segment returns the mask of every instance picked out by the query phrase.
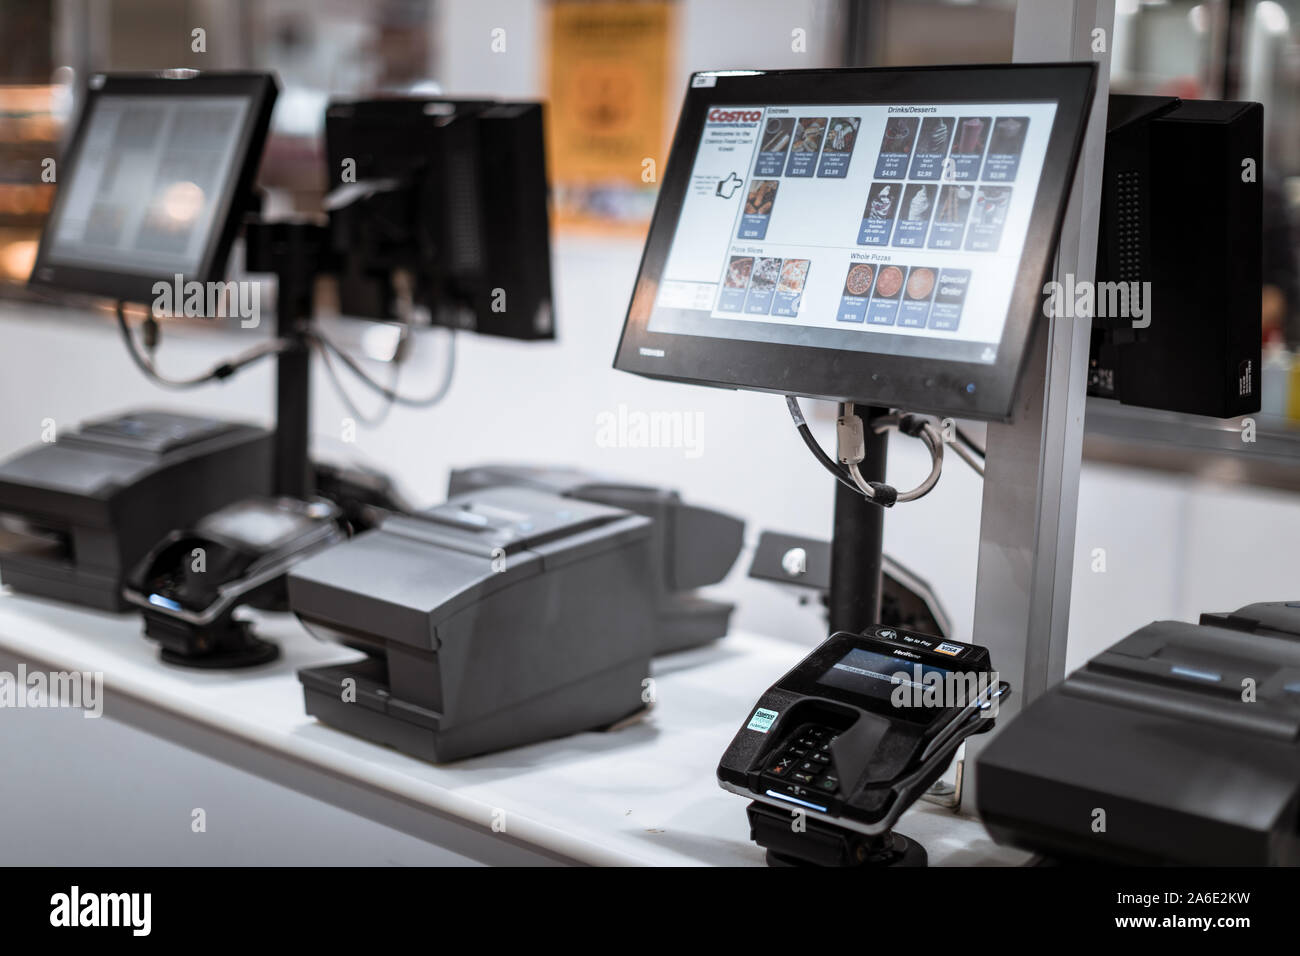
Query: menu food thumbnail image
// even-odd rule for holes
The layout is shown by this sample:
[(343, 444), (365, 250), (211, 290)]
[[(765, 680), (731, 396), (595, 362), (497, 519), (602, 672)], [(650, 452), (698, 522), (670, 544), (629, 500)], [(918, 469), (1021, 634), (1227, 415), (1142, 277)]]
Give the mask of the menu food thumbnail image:
[(1010, 182), (1015, 180), (1030, 121), (1028, 117), (999, 117), (994, 123), (990, 139), (982, 177), (985, 181)]
[(798, 119), (795, 129), (794, 139), (786, 169), (786, 176), (798, 178), (814, 177), (817, 161), (827, 129), (827, 117), (804, 117)]
[(754, 175), (760, 177), (778, 177), (782, 174), (786, 160), (786, 156), (793, 140), (795, 122), (793, 118), (774, 118), (768, 119), (764, 127), (754, 168)]
[(861, 122), (860, 117), (831, 117), (817, 171), (818, 178), (846, 178)]
[(761, 239), (765, 238), (773, 207), (775, 203), (780, 180), (770, 179), (756, 179), (751, 182), (742, 213), (738, 237), (742, 239)]
[(912, 151), (920, 122), (919, 117), (890, 117), (886, 123), (874, 176), (879, 179), (902, 179), (906, 177), (909, 157)]

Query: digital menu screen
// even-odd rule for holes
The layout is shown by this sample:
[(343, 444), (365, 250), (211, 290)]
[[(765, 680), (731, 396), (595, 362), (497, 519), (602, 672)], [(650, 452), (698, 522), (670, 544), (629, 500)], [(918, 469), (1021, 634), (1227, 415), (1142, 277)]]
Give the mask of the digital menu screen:
[(708, 112), (648, 327), (650, 331), (894, 354), (990, 364), (996, 361), (1057, 107), (1053, 101), (1011, 103), (717, 106)]

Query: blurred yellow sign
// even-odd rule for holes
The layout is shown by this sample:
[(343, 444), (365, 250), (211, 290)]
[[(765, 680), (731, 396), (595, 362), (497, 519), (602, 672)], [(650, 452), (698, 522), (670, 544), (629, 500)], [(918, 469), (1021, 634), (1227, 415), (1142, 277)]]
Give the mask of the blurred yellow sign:
[(666, 144), (666, 97), (675, 12), (674, 3), (648, 0), (633, 2), (581, 2), (557, 0), (550, 5), (548, 159), (555, 190), (557, 223), (561, 225), (599, 225), (616, 229), (643, 228), (651, 211)]

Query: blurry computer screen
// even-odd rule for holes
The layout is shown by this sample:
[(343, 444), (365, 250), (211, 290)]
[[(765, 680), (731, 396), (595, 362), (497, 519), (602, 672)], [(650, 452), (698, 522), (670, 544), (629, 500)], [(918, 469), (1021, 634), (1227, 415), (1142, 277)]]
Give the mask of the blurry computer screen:
[(58, 168), (58, 192), (46, 225), (31, 280), (33, 284), (139, 302), (151, 301), (156, 281), (220, 280), (242, 213), (247, 209), (277, 87), (269, 74), (199, 74), (178, 78), (132, 75), (110, 75), (93, 78), (68, 153)]

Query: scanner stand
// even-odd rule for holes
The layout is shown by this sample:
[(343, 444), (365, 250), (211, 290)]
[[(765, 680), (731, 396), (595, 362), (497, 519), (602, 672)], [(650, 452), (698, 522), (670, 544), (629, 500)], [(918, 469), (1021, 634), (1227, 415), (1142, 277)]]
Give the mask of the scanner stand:
[[(166, 664), (204, 669), (237, 669), (262, 665), (278, 659), (280, 653), (278, 645), (255, 636), (250, 621), (228, 617), (207, 628), (192, 628), (181, 626), (166, 618), (145, 614), (145, 635), (161, 644), (159, 657)], [(175, 648), (174, 644), (183, 645), (184, 650)]]

